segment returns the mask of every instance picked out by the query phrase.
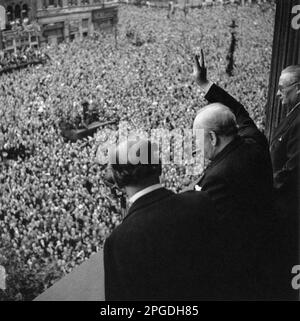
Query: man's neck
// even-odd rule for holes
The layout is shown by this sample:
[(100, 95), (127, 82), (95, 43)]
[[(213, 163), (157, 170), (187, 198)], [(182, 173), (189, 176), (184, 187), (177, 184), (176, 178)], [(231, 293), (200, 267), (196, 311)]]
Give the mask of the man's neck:
[(220, 154), (230, 143), (234, 141), (236, 137), (231, 137), (223, 141), (221, 146), (219, 147), (214, 156), (212, 160), (216, 158), (218, 154)]

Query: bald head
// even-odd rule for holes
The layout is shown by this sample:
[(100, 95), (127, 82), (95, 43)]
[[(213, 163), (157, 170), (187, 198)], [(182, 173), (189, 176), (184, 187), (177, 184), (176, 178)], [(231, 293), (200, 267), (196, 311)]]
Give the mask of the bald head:
[(282, 75), (285, 75), (289, 77), (290, 84), (291, 83), (293, 83), (300, 82), (300, 65), (291, 65), (287, 67), (282, 71)]
[(236, 118), (229, 108), (224, 105), (220, 103), (216, 103), (205, 106), (207, 107), (202, 108), (195, 118), (193, 128), (194, 132), (197, 129), (204, 129), (211, 130), (215, 132), (221, 136), (233, 136), (237, 134), (237, 127)]
[(204, 138), (203, 142), (204, 154), (205, 158), (212, 160), (237, 136), (238, 130), (235, 116), (228, 107), (220, 103), (214, 103), (202, 108), (196, 117), (194, 121), (193, 128), (193, 132), (196, 137), (202, 136)]
[(281, 101), (284, 107), (286, 105), (289, 111), (293, 107), (300, 102), (300, 65), (292, 65), (290, 66), (289, 66), (283, 70), (279, 79), (277, 95)]

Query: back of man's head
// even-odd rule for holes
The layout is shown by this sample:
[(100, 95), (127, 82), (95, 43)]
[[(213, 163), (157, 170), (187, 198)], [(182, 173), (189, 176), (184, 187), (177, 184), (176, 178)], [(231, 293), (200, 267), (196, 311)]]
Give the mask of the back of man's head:
[(200, 110), (196, 117), (194, 121), (194, 129), (205, 129), (215, 131), (218, 135), (228, 137), (237, 135), (237, 126), (236, 117), (230, 109), (224, 105), (220, 103), (215, 103), (206, 106)]
[(204, 138), (204, 153), (205, 157), (211, 160), (219, 153), (237, 136), (238, 132), (238, 128), (235, 115), (231, 111), (228, 107), (220, 103), (214, 103), (202, 108), (194, 120), (193, 129), (194, 134), (199, 137), (199, 130), (202, 131), (203, 130), (202, 134)]
[(117, 184), (120, 189), (126, 186), (141, 186), (149, 184), (158, 183), (161, 172), (161, 165), (158, 154), (158, 148), (156, 144), (144, 139), (139, 139), (135, 140), (127, 140), (119, 144), (117, 147), (110, 150), (109, 157), (109, 169), (110, 169), (113, 181)]

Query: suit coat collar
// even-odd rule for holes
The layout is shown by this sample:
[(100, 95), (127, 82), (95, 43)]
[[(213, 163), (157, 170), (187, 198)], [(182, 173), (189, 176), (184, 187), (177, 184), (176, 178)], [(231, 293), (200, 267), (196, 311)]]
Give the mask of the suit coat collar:
[(298, 116), (300, 108), (300, 103), (298, 103), (288, 114), (285, 119), (282, 120), (279, 125), (275, 130), (275, 132), (271, 142), (271, 144), (282, 134), (283, 130), (287, 130), (291, 125), (297, 116)]
[(161, 200), (171, 196), (175, 193), (173, 192), (162, 187), (163, 188), (157, 189), (141, 197), (135, 201), (129, 209), (128, 213), (123, 220), (123, 221), (137, 211), (154, 203), (161, 201)]
[(204, 178), (208, 171), (215, 167), (218, 164), (225, 158), (226, 158), (228, 154), (229, 154), (239, 146), (243, 143), (243, 141), (242, 137), (238, 136), (235, 139), (227, 145), (214, 159), (207, 167), (199, 179), (196, 185), (200, 183)]

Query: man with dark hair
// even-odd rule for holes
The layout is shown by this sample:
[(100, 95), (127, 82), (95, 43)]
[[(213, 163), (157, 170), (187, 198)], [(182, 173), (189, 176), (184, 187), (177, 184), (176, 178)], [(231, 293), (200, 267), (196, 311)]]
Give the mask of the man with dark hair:
[(216, 241), (217, 230), (215, 209), (210, 200), (204, 193), (191, 191), (181, 194), (175, 194), (160, 185), (161, 166), (156, 155), (157, 151), (155, 145), (145, 140), (122, 142), (116, 149), (110, 153), (109, 167), (113, 181), (126, 192), (130, 208), (122, 223), (118, 226), (106, 240), (104, 248), (105, 284), (106, 300), (191, 300), (229, 298), (222, 287), (224, 283), (221, 268), (222, 257)]

